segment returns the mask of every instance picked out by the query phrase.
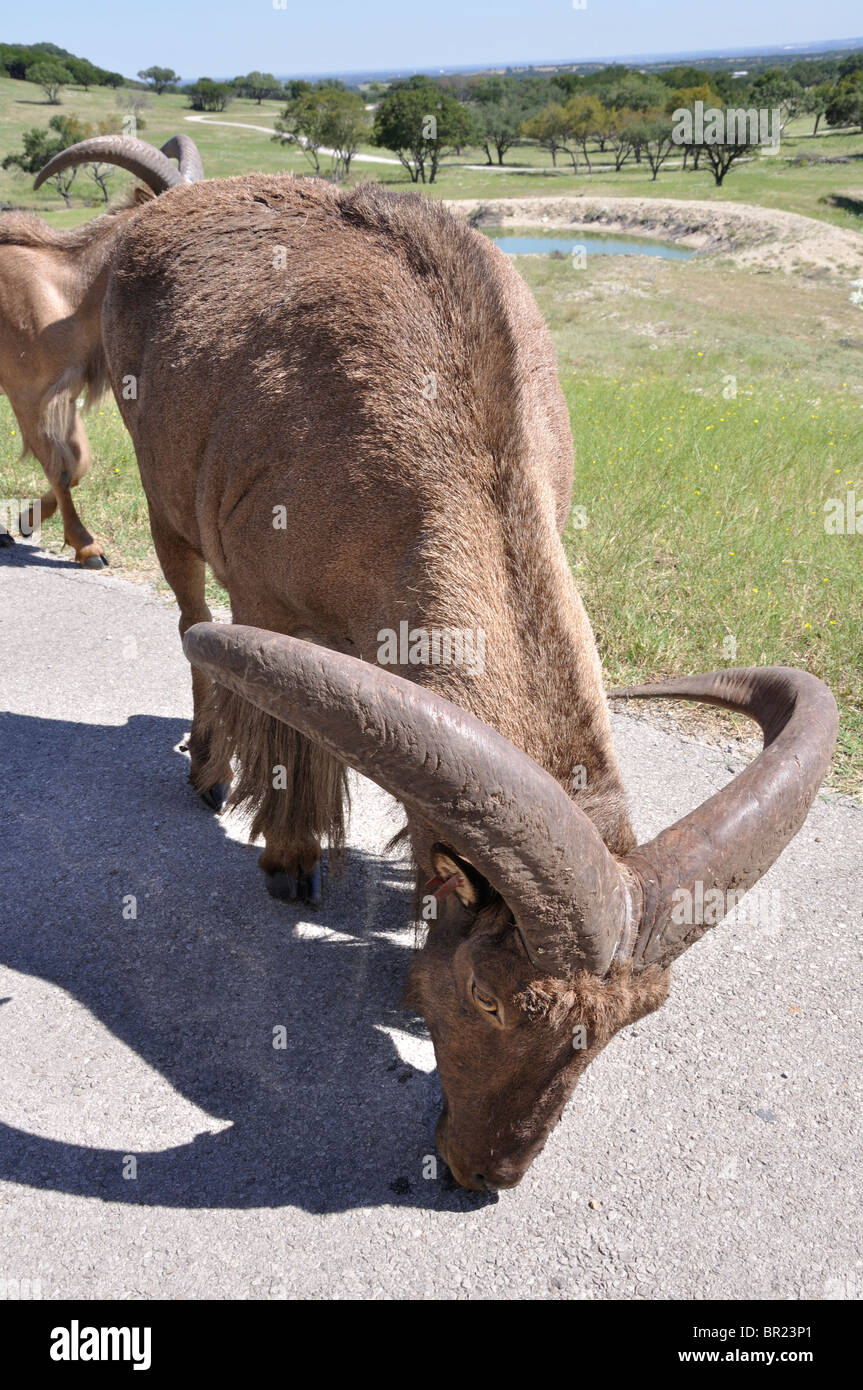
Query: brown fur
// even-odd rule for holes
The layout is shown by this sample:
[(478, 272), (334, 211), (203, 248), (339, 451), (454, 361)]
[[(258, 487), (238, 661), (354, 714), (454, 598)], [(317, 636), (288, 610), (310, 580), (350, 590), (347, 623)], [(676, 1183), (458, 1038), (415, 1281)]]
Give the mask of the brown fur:
[[(430, 931), (424, 949), (414, 956), (404, 1001), (429, 1020), (446, 1104), (436, 1134), (438, 1146), (460, 1182), (467, 1186), (510, 1186), (517, 1182), (543, 1147), (581, 1076), (599, 1053), (620, 1029), (652, 1012), (667, 999), (669, 974), (655, 965), (639, 971), (629, 963), (613, 965), (605, 980), (580, 970), (567, 978), (549, 978), (534, 969), (507, 906), (498, 900), (474, 915), (459, 906), (452, 894)], [(493, 1021), (470, 1004), (472, 979), (498, 1002), (499, 1014)], [(585, 1029), (585, 1047), (572, 1046), (577, 1029)]]
[(103, 247), (107, 236), (119, 229), (114, 219), (126, 217), (129, 212), (153, 196), (149, 190), (138, 186), (126, 203), (117, 206), (75, 228), (55, 229), (34, 213), (11, 211), (0, 215), (0, 244), (52, 249), (79, 257), (83, 252)]
[[(344, 845), (344, 810), (348, 800), (346, 768), (285, 724), (257, 709), (224, 687), (214, 686), (204, 707), (198, 732), (205, 742), (208, 757), (195, 781), (200, 791), (218, 782), (221, 770), (234, 759), (239, 769), (231, 790), (231, 805), (253, 813), (249, 838), (254, 839), (265, 832), (279, 844), (290, 847), (298, 865), (304, 873), (312, 867), (320, 840), (326, 837), (332, 857), (340, 854)], [(273, 773), (283, 767), (287, 792), (273, 787)]]
[[(492, 245), (429, 201), (364, 187), (346, 193), (313, 181), (258, 175), (172, 190), (144, 209), (119, 244), (105, 311), (114, 386), (129, 371), (142, 382), (138, 400), (120, 403), (136, 447), (151, 511), (157, 513), (162, 562), (182, 574), (177, 593), (186, 626), (204, 616), (193, 554), (205, 558), (230, 593), (235, 620), (305, 636), (374, 660), (378, 631), (407, 619), (413, 626), (483, 627), (487, 635), (487, 669), (481, 677), (463, 668), (410, 668), (402, 673), (431, 686), (497, 728), (569, 787), (575, 767), (587, 766), (587, 787), (573, 793), (617, 853), (633, 844), (611, 742), (596, 648), (557, 536), (568, 515), (573, 471), (568, 421), (545, 328), (521, 279)], [(271, 509), (285, 504), (292, 522), (287, 533), (271, 528)], [(287, 269), (271, 266), (277, 246), (286, 247)], [(422, 396), (428, 375), (437, 381), (437, 400)]]
[(116, 239), (133, 212), (152, 195), (139, 188), (129, 202), (77, 228), (58, 232), (31, 213), (7, 213), (0, 216), (0, 388), (9, 398), (22, 434), (22, 457), (31, 452), (40, 460), (51, 487), (39, 502), (43, 521), (61, 508), (66, 543), (73, 547), (78, 561), (98, 563), (103, 549), (81, 523), (69, 491), (87, 474), (91, 459), (89, 442), (75, 403), (83, 393), (87, 410), (101, 398), (108, 385), (101, 335), (101, 304), (107, 279), (107, 264)]
[[(572, 444), (551, 341), (524, 283), (499, 250), (432, 201), (364, 187), (345, 192), (315, 181), (258, 175), (173, 189), (140, 212), (116, 245), (104, 313), (105, 346), (114, 390), (129, 372), (139, 380), (138, 399), (119, 403), (136, 448), (160, 562), (179, 602), (181, 632), (209, 616), (204, 599), (204, 561), (229, 591), (234, 621), (303, 638), (375, 662), (382, 628), (481, 628), (486, 636), (485, 667), (409, 666), (398, 671), (473, 713), (539, 762), (590, 816), (612, 852), (621, 856), (635, 845), (613, 749), (596, 645), (560, 542), (572, 494)], [(659, 1003), (666, 985), (661, 972), (559, 981), (538, 978), (505, 903), (498, 897), (474, 919), (453, 894), (412, 967), (411, 997), (429, 1021), (449, 1109), (439, 1128), (440, 1147), (466, 1185), (515, 1182), (541, 1146), (585, 1064), (618, 1028)], [(267, 841), (261, 865), (269, 873), (305, 871), (323, 833), (339, 837), (341, 777), (301, 740), (232, 695), (211, 700), (209, 679), (193, 669), (192, 778), (201, 789), (229, 776), (231, 759), (240, 760), (238, 795)], [(477, 1011), (468, 990), (478, 969), (500, 999), (506, 1027)], [(422, 875), (429, 876), (434, 827), (411, 824), (412, 848)], [(572, 1053), (573, 1019), (587, 1018), (591, 1043), (585, 1056)], [(272, 793), (272, 767), (291, 767), (290, 793)], [(273, 528), (273, 508), (282, 506), (290, 520), (288, 531)], [(584, 767), (586, 788), (572, 779)]]

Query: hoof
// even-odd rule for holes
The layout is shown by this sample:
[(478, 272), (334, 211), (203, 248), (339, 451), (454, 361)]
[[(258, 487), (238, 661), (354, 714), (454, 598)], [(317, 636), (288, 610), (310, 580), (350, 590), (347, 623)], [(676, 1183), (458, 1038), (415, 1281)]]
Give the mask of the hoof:
[(6, 531), (0, 531), (0, 549), (5, 548), (10, 548), (15, 545), (15, 541), (12, 535)]
[(309, 906), (316, 907), (320, 904), (322, 893), (320, 860), (318, 860), (310, 872), (301, 874), (299, 878), (299, 892), (301, 897)]
[(298, 881), (296, 876), (284, 871), (266, 874), (266, 884), (268, 893), (275, 899), (285, 901), (296, 901), (298, 894)]
[(229, 797), (231, 784), (229, 781), (220, 781), (199, 793), (202, 802), (209, 808), (218, 813), (223, 810)]
[(320, 861), (317, 861), (311, 871), (295, 874), (282, 870), (265, 874), (267, 891), (275, 899), (285, 901), (301, 901), (312, 907), (316, 907), (320, 904), (322, 894)]
[(100, 570), (109, 566), (108, 557), (101, 555), (91, 555), (80, 562), (83, 568), (91, 570)]

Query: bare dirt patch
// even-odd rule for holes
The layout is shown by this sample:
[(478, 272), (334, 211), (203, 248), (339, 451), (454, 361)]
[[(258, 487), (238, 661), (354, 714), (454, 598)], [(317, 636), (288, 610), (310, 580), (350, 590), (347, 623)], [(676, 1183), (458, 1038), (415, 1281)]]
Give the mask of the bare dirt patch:
[(837, 275), (863, 275), (863, 237), (857, 232), (794, 213), (731, 202), (713, 203), (704, 201), (572, 196), (561, 198), (492, 199), (448, 201), (447, 206), (456, 215), (478, 225), (519, 226), (615, 232), (677, 242), (706, 255), (725, 254), (740, 266), (777, 268), (787, 272), (813, 267)]

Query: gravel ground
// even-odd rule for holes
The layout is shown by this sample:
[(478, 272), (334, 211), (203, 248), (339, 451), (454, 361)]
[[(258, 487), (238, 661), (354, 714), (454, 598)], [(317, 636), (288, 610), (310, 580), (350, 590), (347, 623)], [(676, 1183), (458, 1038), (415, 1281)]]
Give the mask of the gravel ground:
[[(43, 1298), (515, 1297), (544, 1298), (861, 1298), (859, 1086), (860, 1026), (856, 1002), (863, 907), (862, 808), (825, 796), (767, 881), (753, 921), (719, 927), (677, 964), (670, 1003), (616, 1039), (590, 1069), (547, 1148), (518, 1189), (496, 1196), (455, 1191), (430, 1172), (438, 1089), (430, 1044), (421, 1025), (399, 1008), (412, 937), (405, 928), (407, 865), (382, 849), (399, 816), (382, 792), (357, 779), (347, 862), (317, 916), (268, 899), (240, 824), (208, 815), (188, 789), (179, 744), (191, 712), (188, 680), (172, 605), (116, 578), (93, 575), (23, 545), (0, 556), (0, 728), (6, 802), (0, 835), (3, 910), (0, 925), (0, 1279), (39, 1280)], [(740, 764), (737, 753), (684, 740), (640, 720), (614, 718), (638, 832), (650, 834), (723, 784)], [(288, 1046), (271, 1045), (280, 1026)]]

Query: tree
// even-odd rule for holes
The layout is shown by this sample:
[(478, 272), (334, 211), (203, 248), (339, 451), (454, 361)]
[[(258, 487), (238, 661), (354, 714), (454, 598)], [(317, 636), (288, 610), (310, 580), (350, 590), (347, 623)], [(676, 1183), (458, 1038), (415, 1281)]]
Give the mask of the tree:
[[(642, 114), (650, 110), (661, 109), (667, 99), (667, 88), (660, 78), (641, 74), (616, 65), (597, 73), (596, 92), (605, 106), (615, 110), (627, 110)], [(633, 137), (632, 148), (636, 162), (641, 163), (643, 145), (640, 139)]]
[(289, 101), (274, 124), (277, 133), (271, 138), (277, 142), (296, 145), (313, 167), (316, 175), (320, 175), (319, 152), (325, 143), (326, 111), (318, 92), (307, 84), (303, 85), (308, 89), (299, 91), (296, 97)]
[(473, 127), (470, 112), (456, 99), (426, 80), (420, 83), (412, 83), (393, 87), (382, 100), (375, 115), (373, 130), (374, 143), (395, 153), (410, 175), (412, 182), (423, 181), (434, 182), (442, 156), (447, 150), (459, 147), (469, 140)]
[(626, 109), (618, 109), (610, 112), (611, 118), (607, 137), (611, 145), (615, 166), (615, 171), (619, 172), (628, 159), (633, 154), (635, 147), (634, 133), (639, 125), (641, 118), (639, 113)]
[(108, 181), (116, 171), (116, 167), (110, 164), (97, 162), (92, 162), (84, 166), (86, 174), (91, 178), (98, 188), (105, 203), (109, 202), (109, 194)]
[[(55, 116), (49, 124), (62, 133), (67, 146), (95, 135), (120, 134), (129, 134), (124, 121), (117, 113), (97, 122), (95, 126), (81, 123), (78, 119)], [(81, 166), (86, 176), (93, 181), (106, 205), (109, 200), (109, 180), (118, 172), (116, 166), (109, 163), (94, 161)], [(139, 98), (145, 102), (146, 98)]]
[(566, 142), (568, 135), (568, 123), (564, 108), (560, 103), (552, 103), (523, 123), (521, 127), (521, 134), (526, 138), (535, 140), (540, 146), (551, 154), (553, 166), (556, 167), (556, 157), (558, 152), (568, 152)]
[[(688, 124), (693, 132), (696, 126), (696, 103), (701, 101), (703, 110), (721, 110), (723, 106), (722, 98), (707, 85), (677, 89), (671, 95), (664, 108), (666, 113), (674, 117), (683, 112), (689, 112)], [(704, 144), (676, 140), (683, 153), (683, 170), (686, 170), (688, 161), (691, 155), (693, 163), (693, 170), (697, 172)]]
[(51, 43), (39, 43), (31, 45), (0, 44), (0, 72), (6, 72), (11, 77), (21, 80), (27, 79), (27, 70), (38, 62), (57, 62), (69, 72), (73, 83), (86, 89), (92, 85), (104, 85), (113, 86), (122, 85), (125, 80), (121, 74), (109, 73), (86, 59), (80, 58)]
[(705, 77), (704, 71), (691, 65), (676, 65), (663, 71), (659, 74), (660, 78), (667, 86), (675, 91), (697, 87), (704, 83)]
[(664, 111), (647, 111), (632, 126), (632, 137), (646, 157), (652, 174), (652, 181), (656, 181), (660, 169), (670, 156), (675, 147), (673, 136), (674, 127), (670, 117)]
[(256, 100), (259, 106), (264, 98), (279, 97), (282, 93), (282, 86), (272, 74), (253, 71), (246, 76), (235, 78), (233, 84), (239, 93), (250, 99)]
[(27, 80), (27, 69), (37, 62), (48, 59), (61, 59), (73, 56), (53, 44), (17, 45), (0, 44), (0, 64), (10, 76), (19, 80)]
[(667, 89), (659, 78), (626, 71), (621, 77), (607, 77), (605, 82), (597, 93), (607, 106), (620, 109), (625, 108), (641, 112), (663, 106), (667, 97)]
[(834, 90), (825, 112), (827, 123), (833, 127), (838, 127), (858, 125), (863, 129), (863, 70), (859, 70), (841, 79)]
[(475, 136), (484, 148), (488, 165), (493, 164), (492, 151), (496, 153), (498, 165), (503, 165), (505, 153), (517, 143), (525, 114), (523, 106), (512, 94), (497, 102), (484, 102), (475, 107)]
[(561, 72), (554, 75), (552, 84), (565, 100), (582, 90), (587, 85), (587, 80), (578, 73), (568, 72)]
[(60, 93), (63, 86), (72, 83), (73, 79), (69, 70), (60, 62), (54, 59), (44, 59), (33, 64), (26, 70), (26, 79), (41, 86), (46, 94), (49, 104), (60, 105)]
[(723, 104), (722, 100), (711, 88), (707, 83), (686, 88), (677, 88), (672, 92), (664, 106), (665, 113), (671, 115), (677, 110), (686, 109), (692, 109), (697, 101), (701, 101), (705, 107), (721, 108)]
[(788, 65), (785, 69), (787, 75), (798, 81), (805, 89), (834, 80), (837, 75), (837, 67), (836, 60), (828, 58), (816, 59), (808, 58), (796, 61)]
[(224, 111), (231, 100), (231, 92), (227, 84), (218, 83), (209, 78), (200, 78), (197, 82), (185, 89), (192, 109), (199, 111)]
[(10, 77), (20, 80), (26, 80), (26, 69), (34, 60), (34, 55), (30, 49), (19, 45), (0, 44), (0, 65)]
[(806, 109), (808, 113), (815, 116), (813, 136), (817, 135), (820, 122), (825, 115), (828, 107), (832, 101), (835, 90), (834, 84), (826, 82), (817, 85), (806, 93)]
[(780, 69), (774, 68), (762, 73), (753, 83), (750, 96), (752, 104), (759, 108), (778, 109), (780, 113), (779, 120), (780, 133), (784, 130), (790, 120), (806, 111), (806, 96), (802, 85), (790, 77)]
[(837, 76), (840, 81), (845, 78), (850, 76), (852, 77), (863, 70), (863, 52), (857, 51), (840, 61), (837, 70)]
[(4, 169), (17, 168), (26, 174), (35, 174), (60, 150), (66, 148), (65, 144), (52, 135), (47, 128), (32, 128), (22, 133), (23, 150), (18, 153), (9, 153), (3, 160), (2, 165)]
[(738, 143), (725, 143), (703, 144), (703, 152), (709, 164), (717, 187), (721, 186), (726, 175), (733, 165), (742, 159), (750, 157), (753, 150), (757, 149), (757, 145), (753, 143)]
[(324, 127), (324, 143), (333, 149), (333, 165), (332, 174), (335, 179), (348, 178), (352, 159), (362, 139), (370, 133), (371, 123), (362, 98), (358, 93), (333, 86), (321, 89), (320, 97), (326, 109), (326, 117)]
[[(6, 157), (3, 162), (3, 168), (16, 167), (31, 175), (38, 173), (53, 156), (72, 145), (96, 135), (121, 133), (122, 123), (119, 115), (111, 116), (94, 125), (82, 122), (78, 117), (58, 114), (50, 118), (47, 128), (35, 128), (23, 133), (23, 151)], [(96, 185), (105, 203), (109, 199), (108, 179), (117, 172), (115, 166), (98, 161), (80, 166)], [(67, 206), (71, 206), (71, 190), (77, 170), (75, 165), (48, 180), (62, 196)]]
[[(474, 129), (473, 137), (484, 147), (488, 164), (494, 163), (493, 151), (499, 165), (503, 165), (505, 153), (517, 143), (523, 123), (535, 110), (536, 104), (529, 101), (530, 89), (526, 80), (520, 81), (510, 77), (495, 76), (481, 79), (469, 87)], [(541, 105), (547, 97), (549, 84), (543, 81)]]
[[(576, 148), (580, 146), (589, 170), (592, 168), (587, 150), (587, 142), (596, 135), (597, 131), (603, 124), (603, 107), (596, 96), (585, 94), (572, 96), (564, 108), (568, 137)], [(573, 167), (577, 172), (577, 157), (574, 148), (569, 151)]]
[(331, 177), (337, 180), (345, 179), (349, 173), (352, 159), (360, 142), (370, 129), (370, 122), (361, 96), (345, 87), (324, 82), (312, 87), (307, 84), (285, 108), (275, 122), (276, 132), (273, 139), (284, 144), (296, 144), (320, 176), (320, 153), (323, 148), (331, 151), (333, 158)]
[[(62, 116), (58, 114), (50, 119), (47, 127), (32, 128), (22, 134), (23, 149), (20, 153), (7, 155), (2, 162), (2, 168), (17, 168), (30, 175), (36, 175), (51, 158), (69, 146), (87, 137), (92, 131), (75, 117)], [(77, 173), (76, 165), (54, 175), (48, 180), (56, 189), (68, 208), (71, 204), (71, 188)]]
[(102, 71), (88, 60), (74, 57), (64, 58), (64, 64), (70, 74), (75, 85), (89, 91), (90, 86), (101, 84)]
[(303, 79), (290, 79), (284, 83), (284, 91), (289, 101), (293, 101), (302, 94), (313, 90), (313, 84)]
[(170, 87), (177, 85), (181, 80), (180, 76), (172, 68), (154, 65), (146, 69), (138, 71), (137, 76), (143, 81), (147, 83), (156, 94), (160, 95)]
[(618, 129), (618, 111), (605, 105), (598, 97), (599, 110), (596, 118), (594, 134), (599, 151), (605, 153), (607, 144), (615, 140)]

